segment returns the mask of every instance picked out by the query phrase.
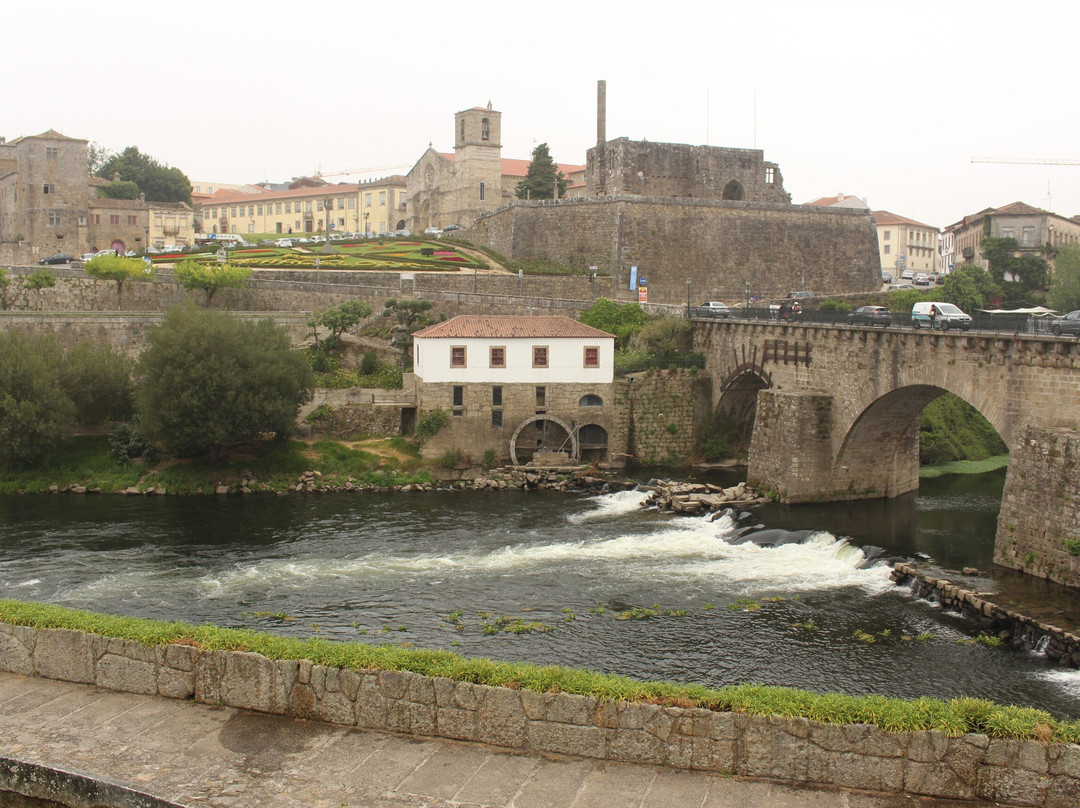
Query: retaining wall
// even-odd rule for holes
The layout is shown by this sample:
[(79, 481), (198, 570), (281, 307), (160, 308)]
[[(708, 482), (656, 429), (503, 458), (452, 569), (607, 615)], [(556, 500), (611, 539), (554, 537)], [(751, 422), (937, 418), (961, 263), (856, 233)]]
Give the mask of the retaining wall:
[(977, 799), (1044, 808), (1073, 808), (1080, 803), (1080, 746), (994, 739), (972, 733), (954, 739), (933, 731), (889, 733), (868, 725), (828, 725), (806, 720), (602, 700), (588, 697), (486, 686), (403, 672), (341, 670), (298, 660), (272, 660), (247, 652), (202, 651), (186, 644), (154, 647), (72, 631), (0, 624), (0, 670), (88, 684), (115, 690), (198, 701), (373, 730), (479, 742), (531, 753), (549, 753), (659, 765), (833, 788), (852, 788), (954, 799)]

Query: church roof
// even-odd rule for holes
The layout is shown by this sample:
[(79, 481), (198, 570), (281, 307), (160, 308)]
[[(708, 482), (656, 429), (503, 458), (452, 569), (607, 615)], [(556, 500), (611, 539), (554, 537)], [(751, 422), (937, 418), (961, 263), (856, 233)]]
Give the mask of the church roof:
[[(532, 161), (531, 159), (501, 158), (501, 174), (507, 176), (520, 177), (524, 178), (527, 174), (528, 167)], [(587, 167), (583, 165), (555, 163), (556, 168), (563, 173), (565, 178), (572, 174), (585, 171)], [(449, 161), (454, 163), (455, 153), (438, 153)]]
[(461, 315), (416, 332), (413, 338), (587, 338), (591, 339), (604, 338), (614, 339), (613, 335), (565, 316), (507, 316), (485, 315)]

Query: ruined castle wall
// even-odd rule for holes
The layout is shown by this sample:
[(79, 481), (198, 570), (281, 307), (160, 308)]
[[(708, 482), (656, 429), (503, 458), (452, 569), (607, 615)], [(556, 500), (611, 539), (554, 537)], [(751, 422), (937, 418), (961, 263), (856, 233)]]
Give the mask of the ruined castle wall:
[(593, 266), (614, 279), (616, 299), (637, 301), (639, 292), (630, 289), (631, 266), (647, 279), (647, 301), (679, 305), (698, 305), (707, 300), (722, 300), (734, 305), (744, 301), (747, 293), (773, 298), (803, 288), (822, 294), (874, 291), (880, 287), (879, 264), (876, 230), (867, 212), (848, 209), (631, 197), (516, 203), (479, 218), (472, 232), (477, 241), (513, 259), (544, 258), (582, 269)]

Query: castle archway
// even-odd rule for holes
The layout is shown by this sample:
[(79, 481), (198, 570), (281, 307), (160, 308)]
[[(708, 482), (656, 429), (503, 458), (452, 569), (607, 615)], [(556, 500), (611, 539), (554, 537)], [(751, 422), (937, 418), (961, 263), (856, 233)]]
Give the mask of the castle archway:
[(725, 200), (740, 201), (744, 200), (745, 195), (743, 187), (737, 180), (732, 180), (724, 186), (721, 198)]
[(545, 414), (539, 414), (525, 419), (515, 430), (510, 440), (510, 455), (513, 465), (524, 465), (538, 451), (567, 451), (570, 458), (575, 461), (580, 458), (580, 448), (577, 429), (556, 416)]

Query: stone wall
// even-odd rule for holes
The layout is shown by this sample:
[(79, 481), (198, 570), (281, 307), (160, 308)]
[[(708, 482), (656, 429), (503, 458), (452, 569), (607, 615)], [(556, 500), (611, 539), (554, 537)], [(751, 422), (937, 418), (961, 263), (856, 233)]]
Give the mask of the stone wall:
[(699, 458), (698, 438), (708, 421), (711, 381), (708, 375), (681, 369), (634, 373), (621, 383), (623, 432), (626, 436), (627, 452), (635, 462), (644, 465), (683, 465), (688, 458)]
[(821, 488), (832, 477), (833, 396), (807, 391), (762, 390), (758, 394), (758, 404), (753, 437), (749, 452), (747, 482), (755, 489), (789, 503), (820, 501)]
[(1027, 428), (1012, 446), (996, 536), (994, 559), (995, 563), (1074, 587), (1080, 587), (1080, 454), (1080, 432), (1067, 429), (1045, 429)]
[(745, 300), (748, 283), (752, 294), (775, 298), (802, 287), (823, 294), (879, 290), (880, 276), (876, 231), (867, 211), (772, 204), (633, 197), (605, 197), (514, 204), (481, 216), (470, 231), (471, 238), (513, 259), (544, 258), (584, 270), (591, 265), (614, 277), (617, 300), (638, 300), (638, 292), (629, 288), (632, 265), (647, 279), (648, 301), (686, 306), (688, 293), (693, 306), (707, 300), (722, 300), (734, 304)]
[(502, 688), (399, 672), (330, 668), (303, 660), (273, 660), (245, 651), (207, 651), (181, 644), (154, 647), (72, 631), (0, 624), (0, 669), (13, 673), (95, 685), (103, 688), (259, 711), (365, 729), (476, 742), (534, 754), (555, 754), (658, 765), (818, 787), (859, 789), (960, 800), (978, 799), (1041, 808), (1074, 808), (1080, 801), (1080, 746), (1032, 741), (997, 740), (975, 733), (952, 738), (935, 731), (889, 733), (869, 725), (830, 725), (799, 718), (772, 717), (600, 699), (569, 694)]

